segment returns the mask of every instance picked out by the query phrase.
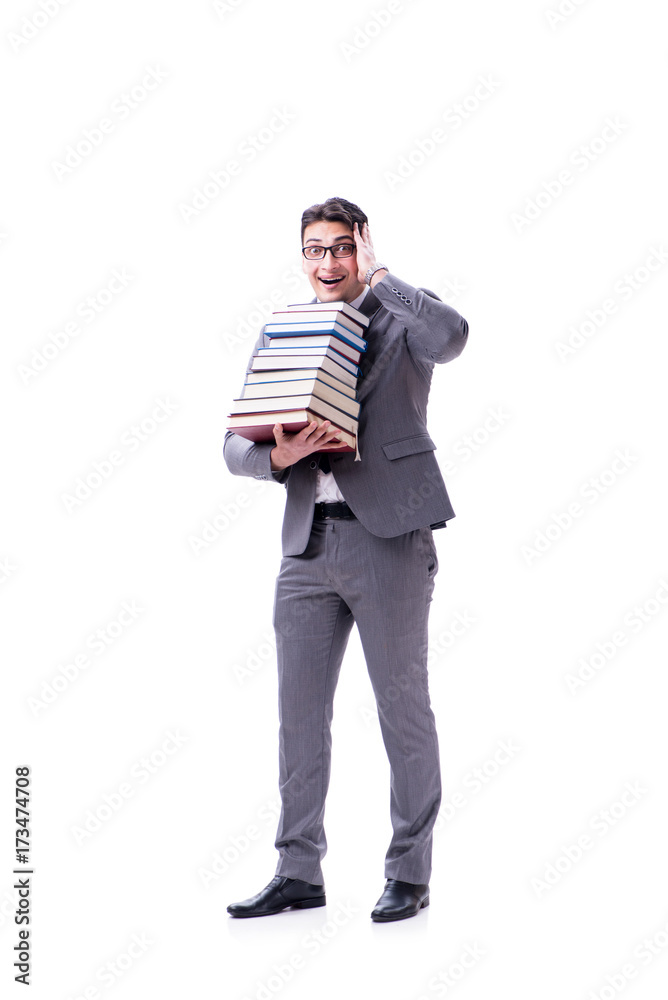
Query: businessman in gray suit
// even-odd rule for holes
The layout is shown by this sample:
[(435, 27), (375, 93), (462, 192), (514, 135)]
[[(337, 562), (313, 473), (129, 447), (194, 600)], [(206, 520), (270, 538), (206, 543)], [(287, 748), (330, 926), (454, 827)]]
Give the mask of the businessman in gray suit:
[[(411, 918), (429, 903), (433, 830), (441, 799), (439, 750), (427, 674), (428, 613), (438, 564), (432, 531), (454, 516), (426, 425), (427, 402), (434, 365), (455, 359), (467, 343), (468, 323), (430, 291), (409, 285), (376, 260), (366, 216), (359, 207), (339, 197), (308, 208), (302, 215), (303, 268), (319, 302), (347, 301), (369, 318), (359, 384), (359, 461), (351, 452), (337, 453), (336, 430), (327, 422), (289, 435), (278, 423), (274, 429), (275, 443), (254, 443), (228, 431), (223, 452), (230, 472), (283, 484), (288, 491), (282, 532), (282, 561), (276, 586), (274, 616), (278, 663), (279, 715), (279, 783), (282, 805), (275, 843), (279, 857), (275, 876), (261, 892), (226, 909), (234, 917), (264, 916), (293, 907), (325, 906), (325, 889), (321, 863), (327, 848), (323, 821), (330, 774), (333, 698), (351, 626), (357, 625), (378, 709), (381, 732), (391, 768), (390, 811), (393, 833), (385, 859), (385, 887), (370, 917), (377, 922)], [(255, 349), (269, 344), (261, 331)]]

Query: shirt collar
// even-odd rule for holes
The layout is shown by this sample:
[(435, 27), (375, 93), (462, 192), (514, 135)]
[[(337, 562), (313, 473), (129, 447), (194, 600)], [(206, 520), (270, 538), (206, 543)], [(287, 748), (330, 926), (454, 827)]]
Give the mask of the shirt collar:
[(349, 303), (353, 308), (358, 308), (366, 296), (370, 289), (370, 285), (366, 285), (362, 293), (355, 299)]
[[(358, 308), (366, 296), (370, 289), (370, 285), (366, 285), (362, 293), (348, 304), (354, 308)], [(323, 300), (317, 299), (318, 303)]]

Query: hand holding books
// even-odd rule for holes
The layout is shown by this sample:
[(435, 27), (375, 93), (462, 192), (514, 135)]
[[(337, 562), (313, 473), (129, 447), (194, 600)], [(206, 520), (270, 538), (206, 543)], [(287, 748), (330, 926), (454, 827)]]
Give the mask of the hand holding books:
[(347, 448), (346, 443), (338, 440), (339, 430), (326, 421), (319, 427), (314, 420), (298, 433), (285, 433), (280, 423), (275, 424), (273, 429), (276, 445), (270, 453), (272, 471), (279, 471), (293, 464), (312, 453), (317, 452), (327, 445), (327, 452), (334, 450), (337, 446), (342, 449)]

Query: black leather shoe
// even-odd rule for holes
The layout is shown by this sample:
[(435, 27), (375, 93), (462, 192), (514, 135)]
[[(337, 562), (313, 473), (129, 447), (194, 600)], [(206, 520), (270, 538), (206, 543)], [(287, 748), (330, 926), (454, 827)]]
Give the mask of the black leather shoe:
[(227, 912), (236, 917), (248, 917), (269, 915), (277, 913), (289, 907), (302, 908), (318, 907), (326, 905), (325, 889), (324, 885), (318, 885), (282, 876), (275, 876), (263, 890), (254, 896), (241, 902), (228, 905)]
[(393, 879), (388, 879), (384, 890), (375, 908), (370, 915), (373, 921), (384, 922), (402, 919), (416, 915), (420, 909), (429, 905), (429, 884), (415, 884)]

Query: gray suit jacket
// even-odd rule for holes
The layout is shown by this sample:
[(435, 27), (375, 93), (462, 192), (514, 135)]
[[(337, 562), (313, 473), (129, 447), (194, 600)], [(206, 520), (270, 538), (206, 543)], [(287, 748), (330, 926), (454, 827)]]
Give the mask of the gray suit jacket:
[[(340, 490), (358, 519), (371, 533), (381, 537), (393, 537), (455, 516), (434, 453), (435, 446), (426, 428), (427, 403), (434, 364), (450, 361), (459, 355), (467, 342), (468, 324), (456, 311), (427, 290), (415, 288), (388, 272), (367, 294), (359, 309), (372, 320), (365, 335), (369, 347), (361, 360), (362, 375), (357, 386), (360, 404), (359, 443), (361, 462), (352, 453), (329, 453), (331, 468)], [(231, 473), (282, 483), (288, 488), (282, 535), (283, 555), (300, 555), (307, 546), (313, 518), (319, 454), (313, 453), (282, 472), (271, 472), (270, 455), (274, 443), (253, 443), (228, 430), (225, 439), (224, 458)], [(254, 350), (270, 343), (263, 329)]]

